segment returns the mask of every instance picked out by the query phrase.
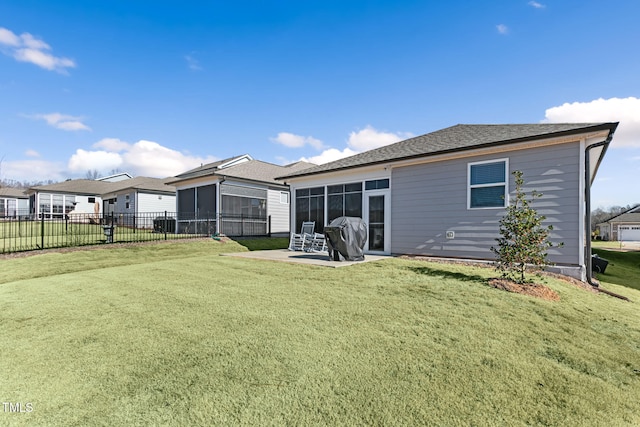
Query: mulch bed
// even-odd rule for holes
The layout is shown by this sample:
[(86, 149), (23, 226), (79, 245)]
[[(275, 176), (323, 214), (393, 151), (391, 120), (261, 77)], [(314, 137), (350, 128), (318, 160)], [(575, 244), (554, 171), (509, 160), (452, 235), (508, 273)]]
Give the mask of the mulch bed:
[[(560, 297), (557, 293), (545, 285), (538, 283), (518, 284), (509, 279), (499, 278), (492, 278), (488, 280), (488, 285), (492, 287), (510, 292), (517, 293), (552, 301), (559, 301)], [(463, 260), (435, 258), (424, 256), (401, 256), (401, 258), (447, 264), (462, 264), (476, 267), (489, 268), (493, 269), (493, 264), (490, 262), (478, 262)], [(539, 271), (538, 274), (543, 277), (551, 277), (560, 280), (589, 292), (597, 293), (599, 291), (587, 283), (571, 277), (549, 272)]]
[(559, 295), (554, 291), (548, 287), (542, 284), (534, 283), (519, 284), (511, 280), (502, 278), (492, 278), (488, 280), (488, 284), (494, 288), (535, 297), (550, 301), (559, 301), (560, 299)]

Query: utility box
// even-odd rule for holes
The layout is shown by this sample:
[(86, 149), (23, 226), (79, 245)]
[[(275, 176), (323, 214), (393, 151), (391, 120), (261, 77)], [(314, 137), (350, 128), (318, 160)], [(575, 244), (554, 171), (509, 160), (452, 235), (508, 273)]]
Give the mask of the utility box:
[(600, 258), (597, 254), (593, 254), (592, 257), (592, 271), (599, 273), (605, 273), (606, 268), (609, 262), (609, 261), (603, 258)]
[(113, 240), (116, 226), (114, 225), (104, 225), (102, 226), (104, 234), (106, 238), (105, 243), (113, 243)]

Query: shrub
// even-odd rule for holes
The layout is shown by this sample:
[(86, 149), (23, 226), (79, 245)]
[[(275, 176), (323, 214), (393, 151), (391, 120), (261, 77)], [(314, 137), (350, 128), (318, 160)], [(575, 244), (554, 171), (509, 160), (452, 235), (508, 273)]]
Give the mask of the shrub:
[(515, 196), (512, 201), (507, 207), (505, 216), (500, 220), (500, 231), (501, 237), (497, 239), (497, 247), (490, 248), (497, 256), (495, 265), (497, 270), (501, 272), (502, 276), (521, 284), (530, 282), (527, 278), (525, 272), (530, 265), (536, 268), (549, 264), (547, 260), (547, 250), (552, 247), (561, 247), (563, 243), (555, 244), (549, 240), (549, 234), (554, 229), (552, 225), (543, 226), (542, 224), (546, 217), (539, 214), (530, 204), (533, 200), (542, 196), (542, 194), (534, 190), (530, 194), (531, 200), (528, 200), (522, 188), (524, 181), (522, 171), (516, 170), (512, 174), (515, 178)]

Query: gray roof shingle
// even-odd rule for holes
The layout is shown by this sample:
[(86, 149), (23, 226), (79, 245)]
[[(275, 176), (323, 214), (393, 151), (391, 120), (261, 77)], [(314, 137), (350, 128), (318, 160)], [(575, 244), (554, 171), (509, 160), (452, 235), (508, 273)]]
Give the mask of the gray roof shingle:
[(584, 123), (544, 124), (460, 124), (368, 151), (335, 161), (310, 168), (301, 172), (277, 177), (283, 179), (316, 174), (382, 163), (391, 161), (415, 158), (490, 146), (507, 144), (549, 137), (553, 137), (576, 134), (587, 131), (608, 130), (612, 133), (617, 128), (617, 123)]
[(283, 185), (283, 183), (274, 179), (278, 176), (291, 173), (296, 173), (300, 171), (316, 165), (302, 161), (283, 166), (257, 160), (251, 160), (247, 161), (220, 169), (217, 167), (232, 160), (239, 157), (235, 157), (199, 167), (178, 175), (168, 182), (175, 183), (190, 179), (206, 176), (214, 176), (229, 177), (272, 184)]
[(18, 198), (22, 199), (30, 197), (25, 193), (26, 190), (22, 188), (4, 187), (0, 187), (0, 197), (7, 198), (14, 198), (18, 199)]
[(70, 180), (58, 183), (31, 187), (29, 191), (66, 193), (90, 195), (98, 195), (111, 194), (126, 189), (145, 190), (149, 191), (170, 193), (175, 192), (175, 187), (165, 184), (171, 179), (167, 178), (136, 177), (134, 178), (113, 182), (83, 179)]
[(640, 204), (630, 209), (625, 212), (615, 216), (604, 222), (607, 223), (616, 222), (616, 223), (620, 222), (625, 223), (640, 223)]

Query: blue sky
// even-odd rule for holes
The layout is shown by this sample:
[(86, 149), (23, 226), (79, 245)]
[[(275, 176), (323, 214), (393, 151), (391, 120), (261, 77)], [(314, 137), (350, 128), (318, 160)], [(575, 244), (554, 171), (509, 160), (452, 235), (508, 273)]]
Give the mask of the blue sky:
[(594, 207), (640, 203), (640, 57), (638, 53), (640, 1), (446, 1), (182, 1), (68, 1), (4, 0), (0, 5), (0, 174), (3, 179), (38, 180), (84, 177), (90, 168), (106, 174), (115, 169), (148, 176), (170, 176), (209, 161), (247, 153), (258, 159), (281, 164), (298, 160), (326, 161), (460, 123), (516, 123), (618, 121), (622, 122), (593, 187)]

